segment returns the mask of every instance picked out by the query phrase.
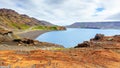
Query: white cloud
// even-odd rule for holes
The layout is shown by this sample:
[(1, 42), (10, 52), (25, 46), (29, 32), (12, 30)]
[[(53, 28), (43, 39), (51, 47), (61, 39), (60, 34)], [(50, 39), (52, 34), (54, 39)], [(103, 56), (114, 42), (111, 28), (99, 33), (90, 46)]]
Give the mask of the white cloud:
[[(120, 7), (119, 9), (120, 4), (120, 0), (6, 0), (8, 1), (4, 0), (0, 0), (0, 8), (8, 8), (13, 9), (20, 13), (29, 15), (30, 16), (34, 17), (41, 20), (45, 20), (55, 24), (62, 25), (66, 25), (71, 24), (75, 22), (82, 21), (104, 21), (104, 20), (112, 15), (119, 13), (120, 13)], [(102, 11), (96, 11), (97, 8), (101, 8), (101, 7), (105, 9)]]

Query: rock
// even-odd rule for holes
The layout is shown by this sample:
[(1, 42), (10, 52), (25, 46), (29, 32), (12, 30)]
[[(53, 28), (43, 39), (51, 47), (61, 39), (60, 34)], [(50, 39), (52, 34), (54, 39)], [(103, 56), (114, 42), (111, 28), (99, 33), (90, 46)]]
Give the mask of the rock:
[(0, 30), (0, 42), (12, 41), (14, 39), (14, 35), (12, 31), (4, 30)]
[(120, 35), (116, 35), (114, 36), (112, 37), (119, 37), (120, 39)]
[(38, 40), (34, 40), (34, 44), (36, 45), (40, 43)]
[(109, 49), (120, 49), (120, 35), (110, 36), (105, 36), (102, 34), (96, 34), (96, 36), (92, 39), (90, 41), (86, 41), (82, 43), (77, 45), (77, 46), (74, 47), (77, 48), (82, 47), (95, 48), (93, 49), (99, 48), (97, 49), (101, 48), (102, 50), (102, 48)]
[(19, 43), (23, 40), (19, 39), (14, 39), (13, 42), (19, 42)]
[(21, 40), (23, 41), (22, 42), (26, 44), (34, 44), (34, 40), (25, 38)]
[(44, 42), (42, 42), (35, 40), (24, 38), (22, 39), (15, 39), (12, 41), (18, 43), (18, 46), (27, 46), (25, 45), (30, 46), (35, 46), (48, 47), (54, 47), (65, 48), (63, 46), (55, 44)]
[(86, 47), (90, 47), (90, 43), (87, 41), (82, 42), (84, 43), (79, 44), (76, 46), (75, 47), (75, 48)]
[(98, 40), (103, 39), (104, 35), (105, 34), (96, 34), (94, 38), (92, 39), (94, 40)]
[(1, 29), (3, 30), (0, 30), (0, 34), (4, 35), (7, 34), (12, 34), (14, 32), (6, 30)]
[(25, 38), (21, 39), (14, 39), (13, 42), (21, 43), (26, 44), (34, 44), (34, 40)]
[(112, 38), (108, 38), (107, 41), (112, 41), (114, 39)]

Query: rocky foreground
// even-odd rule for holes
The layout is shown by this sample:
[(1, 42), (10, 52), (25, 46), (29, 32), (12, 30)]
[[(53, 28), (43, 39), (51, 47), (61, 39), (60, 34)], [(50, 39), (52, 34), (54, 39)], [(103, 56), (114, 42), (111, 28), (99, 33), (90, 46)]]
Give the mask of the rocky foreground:
[[(33, 50), (27, 50), (23, 49), (19, 50), (19, 49), (15, 51), (13, 46), (13, 50), (1, 50), (0, 53), (0, 65), (1, 67), (18, 68), (120, 68), (120, 35), (110, 36), (105, 36), (101, 34), (97, 34), (94, 38), (89, 41), (86, 41), (80, 44), (79, 44), (74, 48), (56, 48), (48, 50), (35, 49)], [(33, 43), (33, 41), (35, 45), (36, 44), (33, 40), (27, 39), (14, 39), (13, 42), (16, 42), (19, 46), (25, 46), (29, 48), (30, 46), (34, 46)], [(10, 45), (6, 46), (9, 47), (9, 46)], [(30, 42), (27, 41), (29, 40)], [(44, 45), (43, 43), (42, 45)], [(47, 43), (46, 45), (48, 45)], [(40, 46), (39, 44), (38, 46)], [(39, 43), (40, 45), (40, 42)]]
[(100, 48), (105, 49), (118, 49), (119, 51), (120, 45), (120, 35), (110, 36), (105, 36), (102, 34), (95, 34), (97, 35), (93, 38), (89, 40), (91, 41), (85, 41), (82, 43), (78, 44), (75, 48), (87, 47), (90, 48), (95, 48), (102, 49)]
[(48, 48), (46, 47), (53, 48), (54, 47), (63, 48), (63, 46), (55, 44), (44, 42), (42, 42), (35, 40), (24, 37), (23, 39), (23, 37), (19, 37), (19, 36), (14, 34), (12, 31), (4, 30), (0, 30), (0, 50), (28, 50), (26, 51), (30, 50), (34, 50), (44, 48)]

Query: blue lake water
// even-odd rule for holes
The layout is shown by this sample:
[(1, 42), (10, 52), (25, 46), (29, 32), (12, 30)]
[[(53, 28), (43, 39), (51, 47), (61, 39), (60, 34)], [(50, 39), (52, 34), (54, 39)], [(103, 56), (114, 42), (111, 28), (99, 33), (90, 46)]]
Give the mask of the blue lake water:
[(120, 30), (112, 29), (88, 29), (74, 28), (67, 28), (67, 30), (65, 31), (53, 31), (45, 33), (41, 35), (37, 38), (36, 39), (40, 41), (53, 43), (63, 45), (65, 47), (69, 47), (67, 48), (72, 47), (73, 47), (77, 45), (78, 43), (82, 43), (84, 41), (90, 40), (90, 38), (92, 38), (98, 33), (99, 33), (109, 36), (115, 35), (119, 35), (120, 34)]

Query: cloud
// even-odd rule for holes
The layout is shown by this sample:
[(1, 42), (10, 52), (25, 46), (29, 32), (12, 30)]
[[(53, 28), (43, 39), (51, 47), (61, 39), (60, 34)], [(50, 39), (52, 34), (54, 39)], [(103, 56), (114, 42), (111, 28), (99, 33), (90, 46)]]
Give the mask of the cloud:
[(111, 15), (111, 16), (105, 19), (109, 20), (120, 20), (120, 13), (116, 13), (118, 14)]
[(58, 5), (64, 2), (64, 0), (44, 0), (44, 3), (47, 3), (49, 5)]
[[(45, 20), (50, 22), (54, 24), (62, 25), (66, 25), (71, 24), (75, 22), (82, 21), (80, 22), (85, 21), (105, 21), (109, 17), (115, 14), (116, 14), (120, 13), (120, 7), (119, 9), (120, 4), (120, 0), (6, 0), (8, 1), (4, 0), (0, 0), (0, 8), (8, 8), (13, 9), (22, 14), (26, 14), (30, 16), (34, 17), (40, 20)], [(119, 17), (118, 15), (117, 17)], [(111, 17), (110, 19), (112, 19)]]

